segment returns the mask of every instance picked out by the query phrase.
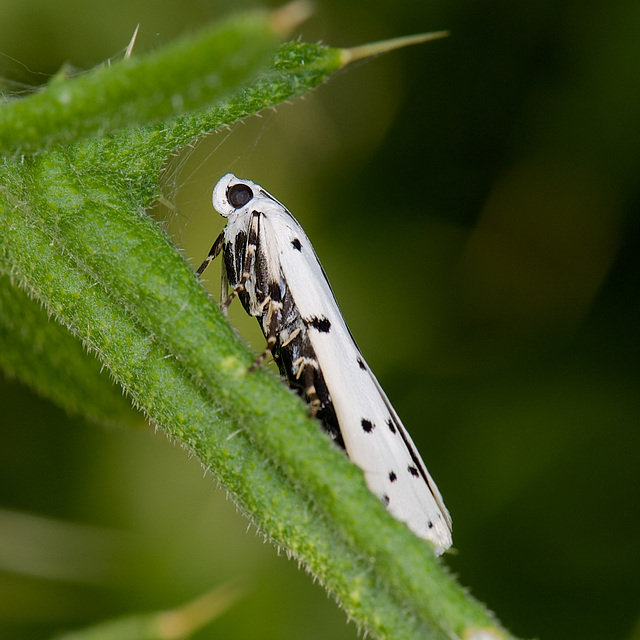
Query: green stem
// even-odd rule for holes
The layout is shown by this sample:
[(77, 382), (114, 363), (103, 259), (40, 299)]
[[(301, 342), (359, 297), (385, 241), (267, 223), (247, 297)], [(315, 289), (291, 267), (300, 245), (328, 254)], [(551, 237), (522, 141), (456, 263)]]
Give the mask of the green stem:
[[(19, 160), (5, 159), (0, 168), (0, 268), (98, 356), (147, 416), (194, 453), (216, 475), (244, 511), (268, 538), (304, 563), (366, 631), (379, 638), (434, 638), (471, 637), (472, 629), (484, 629), (487, 638), (509, 638), (482, 606), (469, 597), (440, 566), (431, 546), (390, 517), (366, 487), (362, 475), (307, 417), (305, 407), (278, 379), (262, 370), (248, 373), (253, 357), (238, 339), (185, 262), (156, 224), (141, 212), (159, 196), (157, 177), (161, 162), (171, 150), (206, 131), (313, 88), (343, 64), (344, 51), (293, 42), (282, 47), (272, 67), (238, 93), (244, 79), (224, 77), (230, 98), (204, 111), (187, 114), (166, 123), (119, 131), (103, 139), (90, 139)], [(145, 71), (150, 80), (165, 73), (160, 53)], [(247, 19), (236, 24), (238, 39), (226, 39), (241, 50)], [(250, 75), (259, 57), (251, 46), (245, 71)], [(12, 138), (11, 145), (40, 145), (35, 137)], [(73, 130), (73, 136), (95, 127), (91, 116)], [(208, 38), (213, 60), (221, 55), (217, 40)], [(101, 70), (97, 72), (105, 83), (124, 81)], [(125, 94), (107, 86), (115, 105)], [(200, 101), (210, 99), (207, 90), (195, 91)], [(108, 127), (121, 126), (120, 120), (110, 119)], [(205, 70), (201, 81), (208, 86), (210, 76)], [(155, 117), (153, 110), (140, 118)]]
[(155, 52), (142, 56), (135, 55), (110, 65), (105, 65), (71, 79), (60, 74), (43, 90), (25, 99), (10, 102), (0, 110), (0, 147), (24, 153), (40, 150), (53, 143), (70, 142), (92, 134), (101, 134), (125, 126), (154, 121), (184, 112), (221, 97), (227, 89), (245, 81), (267, 62), (275, 49), (277, 39), (270, 23), (262, 13), (232, 19), (202, 33), (197, 39), (186, 38)]

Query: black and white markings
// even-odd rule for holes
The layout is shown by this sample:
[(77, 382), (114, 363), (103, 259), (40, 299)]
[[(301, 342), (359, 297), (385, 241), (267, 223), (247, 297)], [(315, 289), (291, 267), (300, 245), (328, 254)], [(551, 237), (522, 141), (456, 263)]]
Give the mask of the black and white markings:
[(438, 490), (408, 434), (356, 345), (343, 319), (326, 276), (304, 231), (286, 208), (258, 184), (227, 174), (217, 184), (213, 193), (213, 206), (228, 222), (199, 269), (198, 274), (222, 251), (224, 255), (222, 305), (225, 309), (236, 295), (248, 313), (257, 318), (267, 341), (267, 349), (256, 365), (270, 352), (287, 381), (309, 404), (311, 413), (317, 417), (332, 438), (362, 470), (370, 490), (380, 498), (390, 513), (419, 536), (430, 540), (440, 554), (451, 545), (451, 519)]
[(316, 316), (302, 320), (307, 327), (311, 327), (322, 333), (329, 333), (331, 329), (331, 324), (330, 320), (326, 317), (319, 317)]
[(367, 433), (371, 433), (374, 431), (375, 425), (369, 420), (363, 418), (361, 421), (361, 425), (364, 432)]

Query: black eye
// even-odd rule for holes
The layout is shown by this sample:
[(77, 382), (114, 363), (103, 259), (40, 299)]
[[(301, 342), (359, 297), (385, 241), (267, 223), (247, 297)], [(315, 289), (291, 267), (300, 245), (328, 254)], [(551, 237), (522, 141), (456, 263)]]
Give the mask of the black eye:
[(227, 194), (228, 200), (233, 207), (237, 209), (247, 204), (253, 197), (253, 192), (247, 185), (240, 183), (232, 186), (228, 189)]

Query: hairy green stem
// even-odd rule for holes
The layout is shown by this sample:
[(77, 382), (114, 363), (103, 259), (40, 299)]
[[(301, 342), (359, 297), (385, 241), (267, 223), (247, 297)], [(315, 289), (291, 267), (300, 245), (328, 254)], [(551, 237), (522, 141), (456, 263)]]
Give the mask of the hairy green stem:
[(267, 62), (275, 47), (277, 40), (268, 20), (261, 14), (249, 14), (241, 18), (235, 18), (202, 33), (197, 39), (185, 38), (155, 52), (142, 56), (133, 55), (116, 63), (102, 66), (74, 78), (68, 78), (61, 74), (52, 80), (45, 89), (29, 97), (6, 104), (0, 111), (0, 147), (24, 153), (38, 150), (51, 143), (70, 142), (91, 134), (99, 134), (128, 125), (150, 122), (182, 113), (218, 98), (232, 87), (246, 80), (262, 64)]
[[(102, 139), (87, 139), (33, 156), (3, 159), (0, 170), (0, 270), (36, 300), (104, 363), (138, 406), (167, 433), (197, 454), (265, 535), (303, 563), (334, 594), (360, 626), (379, 638), (434, 638), (471, 637), (472, 629), (483, 629), (488, 637), (509, 638), (482, 606), (471, 599), (440, 566), (429, 543), (419, 539), (392, 518), (366, 488), (362, 475), (307, 417), (305, 407), (275, 377), (262, 370), (249, 373), (252, 356), (230, 328), (171, 242), (143, 211), (159, 196), (158, 173), (162, 161), (173, 149), (214, 128), (312, 89), (343, 64), (344, 51), (291, 42), (280, 49), (273, 64), (242, 89), (261, 57), (251, 48), (242, 77), (221, 75), (220, 95), (229, 94), (228, 100), (165, 122), (117, 131)], [(211, 99), (207, 90), (192, 90), (196, 78), (185, 88), (183, 105)], [(238, 37), (224, 40), (240, 50), (246, 30), (246, 17), (235, 26)], [(38, 145), (35, 132), (31, 143), (28, 137), (10, 139), (12, 149)], [(127, 84), (123, 77), (100, 71), (102, 81)], [(220, 56), (219, 42), (208, 39), (213, 65)], [(95, 129), (91, 115), (71, 135)], [(106, 87), (114, 105), (128, 94)], [(157, 63), (147, 68), (147, 75), (161, 75), (167, 70)], [(141, 119), (160, 117), (138, 105)], [(122, 121), (106, 118), (106, 128), (121, 126)], [(31, 309), (34, 332), (39, 322), (30, 300)], [(210, 75), (203, 70), (202, 84), (210, 86)], [(44, 147), (57, 139), (44, 136)], [(47, 387), (44, 373), (37, 384)]]

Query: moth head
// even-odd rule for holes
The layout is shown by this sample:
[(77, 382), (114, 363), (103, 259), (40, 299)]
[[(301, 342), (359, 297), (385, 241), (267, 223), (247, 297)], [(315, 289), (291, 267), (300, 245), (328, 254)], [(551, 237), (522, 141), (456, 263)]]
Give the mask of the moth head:
[(253, 199), (254, 195), (257, 191), (257, 185), (250, 181), (238, 179), (235, 175), (228, 173), (220, 179), (214, 188), (212, 198), (214, 208), (224, 217), (228, 217), (234, 212), (242, 208)]

